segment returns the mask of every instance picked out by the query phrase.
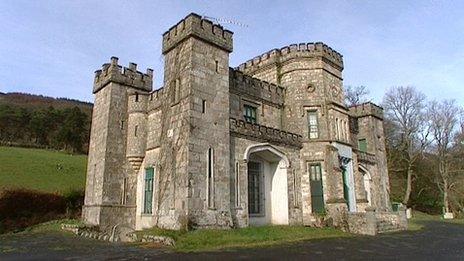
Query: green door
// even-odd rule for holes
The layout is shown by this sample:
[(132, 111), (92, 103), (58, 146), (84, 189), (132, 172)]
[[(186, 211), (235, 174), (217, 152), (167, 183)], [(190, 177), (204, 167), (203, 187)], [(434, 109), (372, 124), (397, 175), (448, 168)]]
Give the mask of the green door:
[(319, 164), (312, 164), (309, 166), (310, 172), (310, 178), (311, 198), (312, 212), (315, 213), (323, 213), (325, 210), (323, 194), (322, 175), (321, 169), (321, 165)]

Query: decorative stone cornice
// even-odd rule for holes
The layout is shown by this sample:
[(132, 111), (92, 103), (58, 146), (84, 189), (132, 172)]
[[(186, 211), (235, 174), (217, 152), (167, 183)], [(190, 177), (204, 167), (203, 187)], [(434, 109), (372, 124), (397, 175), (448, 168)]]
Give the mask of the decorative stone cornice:
[(358, 161), (370, 164), (376, 164), (376, 155), (369, 153), (358, 150), (354, 150), (358, 157)]
[(230, 118), (230, 131), (232, 135), (236, 136), (243, 137), (273, 144), (293, 147), (302, 148), (302, 136), (300, 135), (288, 132), (282, 130), (261, 125), (248, 123), (243, 120), (232, 118)]

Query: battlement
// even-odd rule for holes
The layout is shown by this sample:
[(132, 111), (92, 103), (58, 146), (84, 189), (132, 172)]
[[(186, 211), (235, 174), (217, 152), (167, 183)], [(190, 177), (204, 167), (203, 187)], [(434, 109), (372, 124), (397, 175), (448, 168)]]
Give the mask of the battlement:
[(269, 142), (275, 144), (287, 146), (301, 148), (302, 146), (302, 136), (297, 134), (257, 124), (252, 124), (239, 119), (230, 118), (230, 132), (236, 136), (243, 137), (254, 140), (265, 142)]
[(382, 120), (383, 118), (383, 108), (371, 102), (367, 102), (362, 104), (350, 107), (349, 109), (352, 116), (357, 118), (362, 117), (369, 116), (373, 116)]
[(145, 74), (137, 70), (137, 65), (134, 63), (129, 63), (129, 67), (125, 67), (118, 65), (118, 57), (111, 57), (111, 62), (103, 64), (102, 69), (95, 71), (95, 75), (93, 93), (97, 92), (109, 83), (113, 82), (145, 91), (152, 91), (153, 75), (153, 70), (148, 67)]
[(343, 69), (343, 56), (339, 53), (327, 45), (321, 42), (314, 43), (307, 43), (293, 44), (283, 47), (279, 49), (274, 49), (247, 61), (235, 68), (241, 71), (246, 72), (254, 71), (267, 65), (278, 62), (283, 62), (291, 58), (298, 57), (322, 57), (337, 67), (341, 70)]
[(191, 36), (200, 39), (216, 46), (228, 52), (232, 52), (233, 48), (233, 42), (232, 38), (233, 32), (225, 29), (221, 26), (201, 17), (200, 15), (194, 13), (193, 12), (163, 34), (163, 42), (162, 53), (165, 54), (175, 47), (185, 39)]
[(273, 105), (282, 106), (284, 102), (284, 89), (280, 86), (264, 81), (258, 79), (245, 74), (243, 72), (232, 69), (234, 68), (229, 68), (229, 80), (230, 92), (240, 94), (252, 96), (253, 98), (269, 103)]
[(165, 89), (166, 88), (162, 87), (158, 89), (157, 89), (148, 94), (148, 111), (154, 110), (160, 108), (163, 100), (165, 96)]

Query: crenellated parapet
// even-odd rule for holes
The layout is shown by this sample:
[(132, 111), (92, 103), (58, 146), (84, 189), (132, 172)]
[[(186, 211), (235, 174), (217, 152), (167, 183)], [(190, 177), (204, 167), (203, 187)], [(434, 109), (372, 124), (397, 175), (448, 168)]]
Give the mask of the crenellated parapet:
[(118, 57), (112, 57), (110, 63), (103, 64), (102, 69), (95, 71), (95, 77), (94, 82), (93, 93), (96, 93), (109, 83), (112, 82), (149, 92), (152, 90), (153, 78), (153, 70), (148, 68), (145, 74), (137, 70), (137, 65), (134, 63), (129, 63), (129, 67), (125, 67), (118, 65)]
[(163, 34), (163, 42), (162, 53), (165, 54), (187, 38), (191, 36), (207, 42), (216, 46), (228, 52), (232, 52), (233, 48), (232, 32), (223, 28), (222, 26), (215, 24), (211, 21), (203, 18), (197, 14), (191, 13)]
[(383, 108), (371, 102), (367, 102), (362, 104), (350, 107), (349, 109), (352, 116), (357, 118), (369, 116), (372, 116), (382, 120), (383, 118)]
[(320, 57), (331, 64), (339, 70), (343, 70), (343, 56), (339, 53), (327, 45), (321, 42), (315, 43), (307, 43), (293, 44), (277, 49), (271, 50), (244, 63), (240, 64), (236, 69), (237, 69), (246, 73), (251, 73), (272, 64), (279, 63), (283, 63), (288, 60), (299, 57), (305, 57), (309, 58), (316, 57)]
[(302, 146), (302, 136), (294, 133), (287, 132), (282, 130), (269, 127), (257, 124), (252, 124), (239, 119), (230, 118), (230, 131), (233, 135), (242, 137), (254, 140), (273, 143), (273, 144), (287, 146), (301, 148)]
[(165, 99), (165, 95), (166, 95), (164, 87), (157, 89), (148, 94), (148, 111), (150, 111), (158, 109), (161, 107), (162, 103)]
[(231, 93), (233, 93), (246, 96), (250, 96), (254, 99), (262, 101), (268, 103), (275, 106), (283, 106), (284, 100), (284, 89), (280, 86), (260, 80), (256, 78), (247, 75), (240, 71), (229, 68), (229, 89)]

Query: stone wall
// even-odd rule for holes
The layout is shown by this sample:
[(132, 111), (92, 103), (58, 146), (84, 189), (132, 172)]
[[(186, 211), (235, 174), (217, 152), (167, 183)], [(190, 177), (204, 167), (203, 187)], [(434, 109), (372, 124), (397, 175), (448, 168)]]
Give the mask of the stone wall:
[[(135, 64), (131, 63), (128, 68), (119, 66), (117, 57), (111, 57), (111, 63), (103, 65), (103, 69), (96, 71), (94, 84), (95, 102), (92, 121), (90, 142), (85, 201), (83, 209), (83, 218), (85, 223), (107, 227), (113, 224), (135, 225), (136, 179), (126, 154), (129, 129), (128, 120), (128, 99), (129, 93), (145, 93), (151, 90), (152, 78), (152, 70), (148, 69), (146, 74), (137, 71)], [(139, 154), (144, 154), (143, 149)]]
[(348, 231), (351, 233), (367, 235), (375, 235), (381, 233), (391, 232), (398, 231), (407, 230), (407, 220), (405, 210), (403, 209), (397, 212), (393, 212), (389, 211), (388, 212), (382, 211), (378, 212), (373, 209), (369, 209), (365, 212), (353, 213), (348, 213), (347, 218)]
[[(84, 220), (89, 224), (106, 226), (120, 222), (139, 229), (155, 226), (173, 229), (200, 227), (243, 227), (249, 225), (247, 202), (247, 166), (245, 152), (247, 148), (265, 144), (282, 153), (289, 162), (285, 167), (288, 189), (289, 224), (316, 225), (320, 217), (312, 213), (309, 164), (320, 163), (322, 168), (322, 183), (327, 217), (336, 226), (343, 226), (347, 219), (347, 203), (344, 198), (340, 148), (349, 148), (352, 166), (357, 210), (364, 213), (369, 207), (361, 167), (372, 176), (371, 190), (372, 200), (371, 205), (386, 213), (390, 210), (389, 189), (381, 108), (370, 103), (348, 109), (344, 104), (342, 80), (343, 60), (341, 55), (323, 43), (296, 44), (273, 50), (255, 58), (234, 69), (229, 67), (229, 54), (233, 49), (231, 32), (195, 14), (191, 14), (163, 34), (164, 83), (162, 88), (152, 91), (153, 71), (149, 69), (144, 73), (137, 71), (136, 64), (132, 63), (126, 68), (118, 65), (118, 59), (114, 57), (95, 74), (94, 92), (95, 97), (88, 165), (85, 204), (83, 211)], [(155, 171), (153, 214), (142, 214), (145, 170), (152, 166)], [(208, 190), (208, 151), (214, 149), (214, 191)], [(257, 124), (246, 123), (243, 114), (244, 104), (257, 108)], [(310, 138), (308, 112), (316, 112), (318, 125), (318, 137)], [(364, 214), (356, 214), (348, 216), (353, 230), (361, 229), (367, 220)], [(367, 138), (368, 152), (362, 152), (357, 149), (359, 138)], [(378, 219), (390, 219), (388, 215), (379, 215)], [(271, 155), (263, 154), (257, 158)]]

